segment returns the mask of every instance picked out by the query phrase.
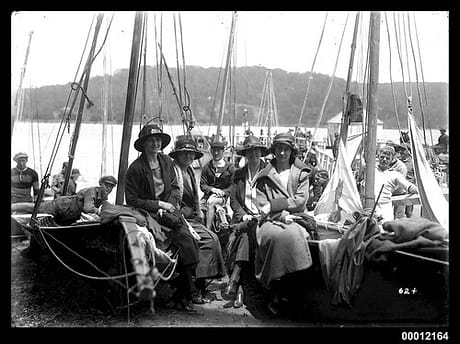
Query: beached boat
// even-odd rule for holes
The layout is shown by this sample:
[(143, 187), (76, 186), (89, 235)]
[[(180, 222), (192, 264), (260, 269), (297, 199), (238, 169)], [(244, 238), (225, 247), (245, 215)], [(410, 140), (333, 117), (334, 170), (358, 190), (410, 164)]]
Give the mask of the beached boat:
[[(419, 196), (404, 196), (396, 201), (402, 204), (414, 204), (414, 199), (420, 199), (423, 219), (408, 219), (404, 222), (393, 221), (385, 228), (396, 237), (386, 242), (392, 247), (384, 251), (378, 260), (371, 253), (372, 244), (377, 242), (379, 233), (373, 231), (372, 210), (370, 214), (363, 209), (373, 209), (379, 196), (374, 194), (374, 182), (376, 139), (377, 98), (380, 20), (380, 13), (374, 12), (370, 14), (369, 71), (369, 94), (367, 108), (367, 128), (364, 154), (366, 154), (365, 188), (363, 196), (359, 196), (345, 145), (349, 120), (345, 115), (342, 121), (341, 142), (333, 174), (314, 212), (318, 231), (309, 243), (314, 263), (311, 269), (311, 288), (305, 290), (306, 303), (310, 306), (308, 316), (318, 322), (360, 323), (417, 324), (443, 326), (448, 326), (449, 318), (449, 250), (448, 227), (448, 205), (425, 157), (420, 131), (417, 127), (412, 112), (412, 107), (408, 98), (408, 124), (417, 185)], [(422, 226), (428, 233), (430, 226), (438, 228), (442, 233), (435, 241), (426, 243), (418, 242), (424, 240)], [(355, 212), (364, 214), (359, 221), (344, 221), (347, 214), (351, 216)], [(401, 234), (417, 227), (421, 222), (417, 233), (404, 239)]]
[[(123, 131), (116, 205), (103, 204), (100, 220), (81, 220), (69, 224), (58, 223), (51, 215), (38, 213), (39, 205), (42, 201), (50, 173), (50, 168), (45, 172), (40, 191), (32, 215), (11, 214), (12, 227), (24, 229), (30, 237), (29, 256), (37, 258), (44, 254), (50, 255), (66, 268), (82, 278), (99, 281), (101, 288), (114, 291), (111, 301), (116, 306), (129, 305), (134, 300), (154, 301), (155, 287), (161, 279), (165, 281), (169, 278), (157, 270), (159, 253), (167, 262), (163, 267), (171, 276), (174, 271), (176, 259), (157, 248), (152, 235), (147, 228), (147, 218), (129, 207), (123, 205), (124, 199), (124, 178), (128, 163), (128, 156), (135, 105), (137, 84), (141, 54), (141, 42), (146, 23), (146, 15), (138, 11), (135, 16)], [(93, 33), (93, 40), (81, 78), (73, 96), (73, 103), (69, 111), (70, 114), (78, 98), (81, 95), (69, 157), (69, 166), (64, 185), (65, 190), (68, 185), (70, 172), (78, 140), (78, 136), (85, 105), (89, 100), (86, 95), (92, 63), (96, 57), (95, 51), (98, 34), (101, 28), (104, 15), (99, 13)], [(110, 23), (107, 28), (107, 35), (110, 28)], [(68, 114), (64, 113), (63, 118)]]

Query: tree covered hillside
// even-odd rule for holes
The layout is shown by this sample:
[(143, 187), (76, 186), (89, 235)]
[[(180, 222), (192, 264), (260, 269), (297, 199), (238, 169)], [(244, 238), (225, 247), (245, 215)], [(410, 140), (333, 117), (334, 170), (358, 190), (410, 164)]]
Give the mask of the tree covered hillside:
[[(207, 68), (192, 66), (186, 66), (186, 86), (190, 96), (190, 106), (199, 124), (212, 122), (216, 125), (223, 73), (218, 68)], [(236, 119), (237, 125), (242, 123), (244, 107), (248, 109), (251, 124), (255, 125), (259, 108), (267, 69), (263, 67), (238, 67), (231, 76), (231, 92), (227, 97), (227, 106), (236, 101), (237, 107)], [(285, 126), (293, 126), (298, 123), (310, 73), (292, 73), (276, 68), (272, 73), (280, 125)], [(25, 90), (24, 114), (23, 118), (38, 118), (43, 121), (53, 121), (59, 119), (67, 100), (70, 88), (69, 84), (48, 86)], [(422, 95), (426, 92), (427, 104), (423, 104), (425, 128), (448, 127), (448, 83), (419, 83), (419, 90)], [(305, 112), (302, 119), (302, 126), (315, 127), (331, 78), (327, 75), (314, 73), (311, 83)], [(110, 121), (121, 123), (125, 109), (128, 69), (117, 70), (110, 78), (111, 82), (111, 105), (108, 110)], [(83, 122), (100, 122), (103, 109), (104, 77), (96, 76), (89, 80), (88, 96), (95, 105), (85, 109)], [(379, 117), (383, 122), (386, 129), (397, 128), (391, 85), (385, 82), (379, 85), (378, 91)], [(148, 66), (146, 76), (146, 116), (151, 118), (159, 115), (160, 98), (158, 94), (157, 67)], [(172, 92), (172, 87), (164, 70), (161, 86), (163, 91), (163, 116), (165, 123), (180, 123), (178, 107)], [(341, 111), (342, 105), (342, 96), (345, 88), (346, 80), (335, 77), (322, 119), (321, 125)], [(405, 101), (403, 84), (399, 82), (394, 84), (398, 117), (402, 128), (407, 128), (407, 109)], [(417, 85), (414, 81), (411, 85), (405, 84), (409, 94), (412, 89), (414, 112), (418, 124), (422, 127), (422, 120)], [(143, 89), (142, 84), (143, 77), (142, 67), (139, 79), (135, 120), (140, 121)], [(353, 83), (352, 92), (362, 94), (363, 86)], [(170, 72), (178, 89), (176, 69), (171, 67)], [(228, 124), (231, 116), (224, 116), (223, 125)], [(76, 105), (74, 112), (78, 109)]]

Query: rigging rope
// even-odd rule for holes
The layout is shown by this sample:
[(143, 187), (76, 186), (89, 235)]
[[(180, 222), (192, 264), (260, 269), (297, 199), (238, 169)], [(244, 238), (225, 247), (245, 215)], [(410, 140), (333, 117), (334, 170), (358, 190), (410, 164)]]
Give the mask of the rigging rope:
[(423, 104), (420, 92), (419, 84), (418, 79), (418, 71), (416, 58), (412, 40), (410, 25), (410, 20), (409, 13), (407, 13), (408, 25), (408, 31), (412, 54), (414, 62), (415, 72), (416, 77), (417, 93), (419, 101), (420, 108), (422, 121), (423, 129), (424, 142), (426, 146), (428, 146), (426, 138), (425, 117), (423, 109)]
[(403, 44), (400, 43), (401, 38), (399, 22), (399, 14), (398, 17), (398, 24), (397, 26), (396, 19), (396, 15), (397, 14), (393, 13), (393, 18), (395, 33), (395, 37), (397, 48), (400, 63), (404, 90), (405, 96), (407, 100), (408, 96), (407, 89), (404, 75), (404, 70), (401, 51), (402, 49), (403, 48), (399, 46)]
[[(413, 96), (412, 89), (411, 75), (409, 66), (409, 62), (408, 45), (407, 40), (406, 27), (404, 14), (402, 14), (403, 23), (404, 41), (405, 53), (407, 68), (407, 72), (409, 80), (409, 84), (410, 94), (411, 100)], [(398, 15), (399, 17), (399, 12)]]
[(316, 61), (319, 52), (325, 29), (327, 20), (328, 12), (326, 12), (323, 25), (322, 31), (320, 37), (315, 55), (312, 64), (310, 71), (310, 75), (308, 77), (308, 81), (307, 88), (306, 92), (299, 119), (298, 124), (295, 130), (295, 134), (300, 127), (302, 118), (303, 118), (304, 113), (307, 102), (311, 81), (313, 78), (313, 74)]
[[(330, 94), (332, 87), (333, 82), (334, 80), (339, 58), (343, 40), (347, 25), (349, 14), (348, 12), (347, 14), (343, 30), (340, 41), (336, 59), (332, 75), (330, 79), (329, 86), (318, 117), (319, 117), (316, 123), (313, 135), (313, 139), (315, 137), (325, 110), (326, 104)], [(304, 160), (306, 161), (307, 155), (311, 150), (311, 145), (312, 147), (313, 140), (312, 140), (309, 145), (307, 153)]]
[(396, 120), (400, 138), (401, 136), (401, 127), (397, 110), (396, 101), (393, 82), (392, 75), (392, 60), (391, 47), (390, 34), (388, 22), (387, 18), (387, 14), (385, 11), (385, 20), (387, 32), (388, 41), (389, 53), (389, 72), (390, 82), (392, 93), (393, 102)]

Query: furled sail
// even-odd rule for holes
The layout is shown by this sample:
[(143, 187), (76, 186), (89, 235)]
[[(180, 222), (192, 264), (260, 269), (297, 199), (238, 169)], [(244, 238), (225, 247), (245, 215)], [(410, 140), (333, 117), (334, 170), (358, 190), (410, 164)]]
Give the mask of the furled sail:
[(416, 124), (412, 114), (409, 111), (408, 116), (408, 122), (413, 161), (416, 180), (423, 212), (422, 216), (432, 221), (437, 222), (443, 226), (448, 232), (448, 202), (445, 198), (425, 156), (422, 143), (423, 138), (420, 130)]
[[(356, 211), (362, 213), (363, 209), (359, 193), (357, 189), (356, 182), (352, 172), (347, 150), (340, 140), (338, 155), (336, 165), (333, 173), (328, 184), (324, 190), (315, 208), (314, 215), (329, 214), (339, 210), (338, 207), (343, 212), (350, 215)], [(338, 189), (342, 192), (337, 192)]]

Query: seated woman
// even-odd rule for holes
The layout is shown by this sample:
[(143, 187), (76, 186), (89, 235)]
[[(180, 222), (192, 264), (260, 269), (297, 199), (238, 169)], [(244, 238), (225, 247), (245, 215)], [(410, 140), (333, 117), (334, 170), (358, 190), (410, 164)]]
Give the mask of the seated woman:
[(267, 164), (260, 158), (267, 154), (267, 149), (256, 136), (251, 135), (245, 138), (242, 149), (237, 150), (238, 154), (244, 156), (246, 161), (246, 165), (235, 171), (234, 182), (231, 189), (230, 198), (230, 205), (233, 211), (232, 224), (242, 224), (243, 228), (234, 231), (230, 234), (229, 241), (227, 245), (227, 259), (226, 263), (228, 271), (231, 276), (226, 290), (227, 294), (233, 294), (238, 290), (233, 305), (236, 308), (241, 307), (243, 298), (242, 289), (239, 285), (241, 268), (253, 261), (255, 253), (256, 245), (255, 230), (259, 213), (256, 203), (256, 190), (253, 186), (253, 182), (257, 174)]
[(299, 283), (293, 281), (289, 284), (290, 278), (295, 278), (300, 274), (293, 274), (307, 269), (313, 264), (308, 243), (309, 234), (303, 227), (294, 222), (295, 217), (291, 214), (304, 211), (308, 197), (310, 168), (296, 157), (298, 150), (295, 145), (295, 138), (290, 133), (280, 133), (274, 137), (270, 150), (275, 156), (266, 167), (259, 172), (256, 179), (257, 198), (256, 199), (259, 211), (262, 216), (259, 222), (259, 227), (256, 232), (256, 237), (258, 246), (256, 254), (255, 265), (256, 277), (262, 285), (271, 292), (271, 300), (268, 305), (269, 310), (274, 314), (278, 313), (281, 298), (282, 286), (289, 287), (285, 290), (290, 292), (291, 287), (300, 287)]
[(176, 270), (180, 275), (171, 282), (176, 289), (168, 306), (185, 311), (196, 311), (192, 304), (193, 278), (199, 258), (198, 254), (199, 250), (198, 243), (189, 230), (187, 224), (183, 221), (182, 216), (178, 209), (180, 201), (180, 192), (172, 161), (170, 157), (161, 152), (168, 145), (171, 139), (157, 124), (147, 124), (141, 130), (134, 146), (141, 154), (128, 168), (126, 175), (125, 197), (128, 205), (146, 210), (154, 220), (168, 229), (165, 234), (169, 241), (170, 247), (179, 252)]
[(195, 141), (191, 137), (179, 136), (175, 144), (174, 150), (169, 153), (169, 156), (174, 159), (174, 167), (180, 190), (181, 198), (181, 204), (180, 209), (186, 220), (192, 227), (195, 232), (199, 235), (199, 262), (196, 269), (195, 276), (195, 287), (197, 289), (192, 298), (192, 302), (198, 304), (202, 304), (208, 301), (205, 296), (206, 292), (206, 279), (220, 278), (226, 275), (225, 266), (219, 241), (217, 235), (203, 225), (204, 216), (201, 210), (197, 184), (194, 171), (191, 166), (194, 160), (202, 157), (204, 155), (197, 148)]
[(222, 223), (226, 223), (225, 214), (221, 214), (224, 206), (230, 193), (230, 188), (233, 182), (234, 166), (223, 158), (223, 154), (225, 145), (222, 139), (219, 135), (213, 137), (210, 143), (212, 158), (202, 169), (200, 180), (200, 189), (204, 192), (203, 203), (205, 203), (207, 211), (206, 216), (206, 227), (211, 230), (217, 206)]
[[(77, 192), (77, 195), (67, 196), (60, 196), (53, 200), (40, 203), (38, 210), (39, 213), (45, 213), (53, 215), (56, 222), (61, 225), (66, 225), (77, 221), (85, 214), (89, 214), (89, 219), (94, 220), (99, 220), (100, 210), (101, 205), (108, 199), (108, 196), (117, 184), (116, 178), (112, 176), (102, 176), (99, 181), (99, 186), (85, 188)], [(17, 203), (11, 205), (11, 211), (19, 213), (33, 213), (35, 203)]]

